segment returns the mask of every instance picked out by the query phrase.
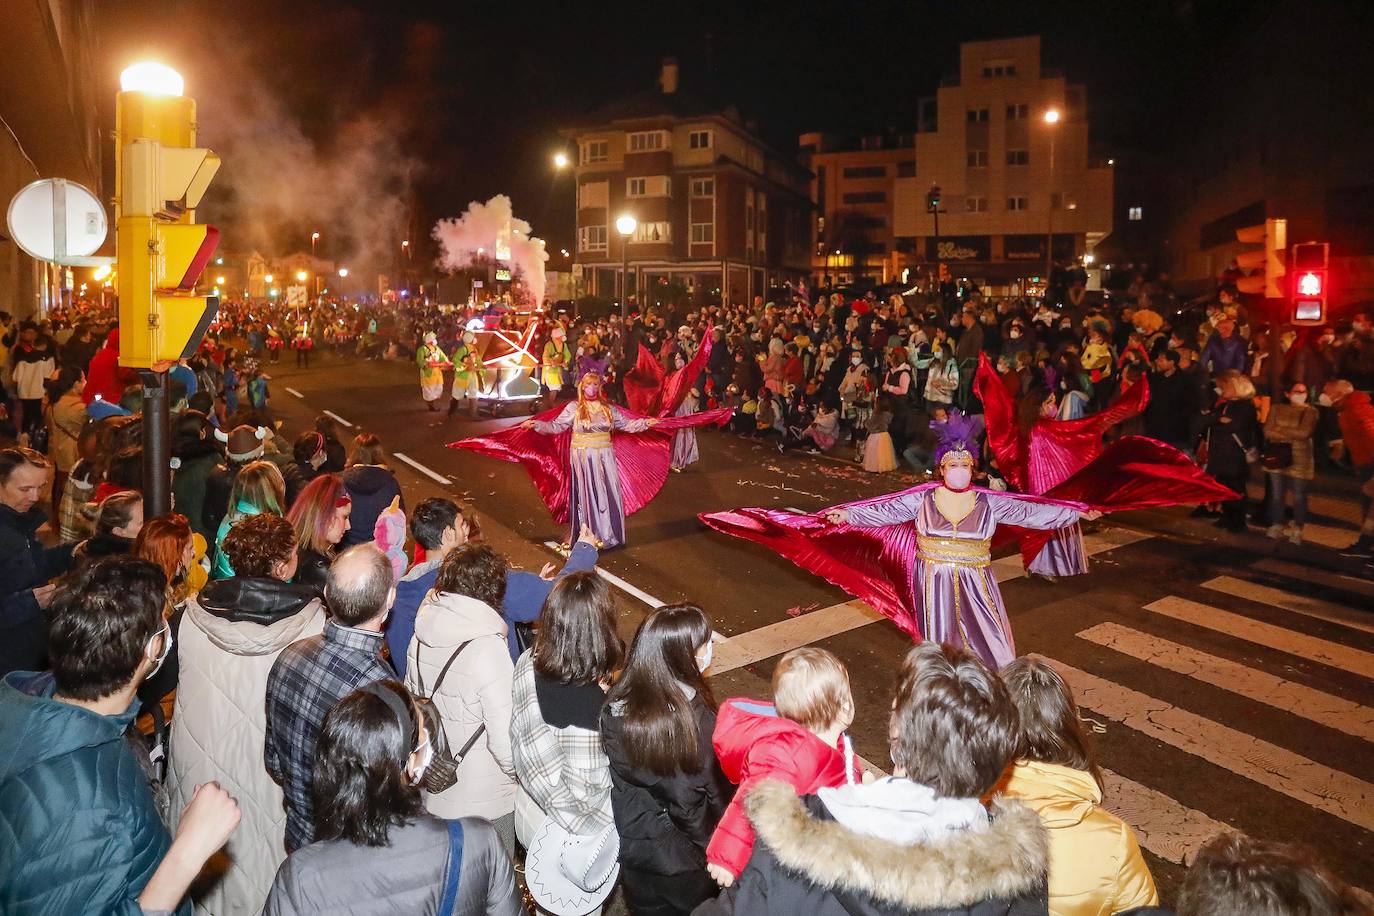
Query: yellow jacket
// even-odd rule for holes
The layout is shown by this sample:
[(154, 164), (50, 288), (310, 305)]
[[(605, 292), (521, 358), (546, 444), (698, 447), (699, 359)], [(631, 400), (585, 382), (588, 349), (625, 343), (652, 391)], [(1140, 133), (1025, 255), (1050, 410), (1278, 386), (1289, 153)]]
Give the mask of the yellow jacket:
[(1020, 760), (1012, 766), (1002, 786), (1003, 793), (1020, 800), (1037, 813), (1050, 834), (1049, 911), (1052, 916), (1103, 916), (1142, 906), (1158, 906), (1158, 893), (1131, 829), (1117, 817), (1101, 807), (1102, 793), (1088, 772), (1057, 765)]

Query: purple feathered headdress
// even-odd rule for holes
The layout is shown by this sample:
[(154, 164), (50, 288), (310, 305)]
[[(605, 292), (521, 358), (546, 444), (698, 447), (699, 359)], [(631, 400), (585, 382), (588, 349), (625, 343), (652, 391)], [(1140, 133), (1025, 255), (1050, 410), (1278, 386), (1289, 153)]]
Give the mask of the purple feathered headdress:
[(937, 468), (941, 463), (946, 455), (960, 453), (959, 457), (967, 456), (976, 463), (979, 452), (979, 439), (983, 433), (984, 423), (982, 416), (965, 416), (957, 409), (949, 409), (947, 421), (932, 421), (929, 425), (939, 438), (934, 457)]

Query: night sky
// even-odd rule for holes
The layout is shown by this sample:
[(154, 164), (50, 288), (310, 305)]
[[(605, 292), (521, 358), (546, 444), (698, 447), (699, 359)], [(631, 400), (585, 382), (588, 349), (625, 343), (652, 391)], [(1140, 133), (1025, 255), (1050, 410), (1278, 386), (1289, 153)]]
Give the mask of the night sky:
[[(793, 150), (799, 131), (904, 128), (913, 122), (917, 98), (933, 94), (940, 77), (956, 73), (959, 41), (1041, 33), (1044, 64), (1087, 86), (1094, 142), (1117, 154), (1127, 149), (1161, 153), (1172, 140), (1176, 101), (1205, 75), (1217, 48), (1253, 27), (1268, 5), (1174, 0), (1151, 2), (749, 2), (546, 4), (356, 0), (123, 0), (102, 5), (102, 69), (112, 86), (121, 67), (139, 56), (157, 57), (180, 69), (201, 107), (202, 141), (225, 155), (225, 167), (203, 211), (228, 229), (227, 245), (243, 247), (244, 222), (289, 248), (323, 218), (348, 227), (326, 233), (330, 257), (380, 259), (399, 240), (367, 237), (397, 234), (424, 241), (435, 218), (459, 214), (468, 201), (506, 192), (554, 252), (570, 244), (571, 181), (550, 168), (558, 130), (609, 97), (653, 87), (664, 55), (680, 59), (683, 89), (736, 103), (780, 150)], [(253, 180), (255, 191), (296, 168), (277, 157), (250, 164), (254, 148), (285, 136), (298, 137), (314, 157), (302, 169), (323, 163), (359, 172), (357, 181), (334, 184), (267, 215), (271, 202), (236, 203), (236, 188)], [(387, 226), (378, 214), (382, 198), (398, 203), (401, 226)]]

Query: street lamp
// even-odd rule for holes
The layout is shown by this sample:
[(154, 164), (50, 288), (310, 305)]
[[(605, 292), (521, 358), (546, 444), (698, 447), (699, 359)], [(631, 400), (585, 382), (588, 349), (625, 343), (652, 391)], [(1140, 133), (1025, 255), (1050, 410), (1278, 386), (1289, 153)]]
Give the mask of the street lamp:
[(142, 93), (159, 96), (181, 96), (184, 92), (184, 80), (176, 71), (167, 65), (154, 62), (139, 62), (128, 67), (120, 74), (120, 87), (122, 91)]
[(339, 278), (346, 278), (349, 274), (349, 270), (345, 267), (341, 267), (338, 272)]
[(307, 279), (308, 275), (306, 271), (301, 270), (296, 273), (296, 278), (298, 282), (303, 282)]
[(1047, 236), (1045, 296), (1048, 301), (1049, 286), (1053, 265), (1053, 207), (1056, 127), (1062, 117), (1059, 109), (1051, 108), (1044, 113), (1044, 121), (1050, 130), (1049, 163), (1049, 187), (1047, 214)]
[(226, 282), (226, 277), (222, 275), (216, 277), (216, 286), (224, 286)]
[(629, 314), (627, 289), (628, 291), (628, 244), (637, 227), (637, 220), (633, 215), (623, 214), (616, 219), (616, 229), (622, 237), (621, 307), (621, 315), (623, 320), (628, 320)]
[(562, 170), (570, 164), (569, 158), (565, 152), (559, 151), (553, 155), (553, 163), (556, 169)]

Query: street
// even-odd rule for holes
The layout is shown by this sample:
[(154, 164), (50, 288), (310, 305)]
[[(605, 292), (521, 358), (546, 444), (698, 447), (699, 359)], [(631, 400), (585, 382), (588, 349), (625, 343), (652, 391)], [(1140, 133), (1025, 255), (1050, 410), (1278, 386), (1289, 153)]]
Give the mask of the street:
[[(1315, 501), (1311, 543), (1297, 551), (1256, 536), (1228, 536), (1176, 509), (1126, 514), (1086, 526), (1091, 574), (1054, 583), (1025, 577), (1018, 555), (993, 561), (1012, 620), (1018, 651), (1048, 658), (1072, 686), (1104, 769), (1106, 806), (1133, 826), (1165, 899), (1171, 901), (1192, 853), (1217, 830), (1230, 826), (1266, 838), (1307, 843), (1345, 879), (1368, 890), (1374, 821), (1369, 747), (1374, 728), (1374, 582), (1313, 566), (1327, 547), (1353, 540), (1353, 507), (1335, 498)], [(887, 769), (886, 724), (895, 671), (910, 643), (897, 629), (838, 590), (755, 545), (704, 530), (695, 513), (742, 506), (790, 507), (807, 511), (912, 485), (909, 475), (869, 476), (850, 463), (793, 453), (781, 457), (772, 446), (713, 431), (700, 434), (702, 461), (670, 479), (654, 503), (629, 520), (629, 545), (603, 556), (600, 567), (616, 587), (627, 637), (650, 604), (690, 601), (703, 606), (721, 637), (711, 672), (717, 697), (766, 694), (773, 663), (786, 650), (811, 643), (834, 651), (850, 669), (858, 712), (852, 731), (856, 751), (876, 768)], [(552, 547), (563, 539), (521, 467), (444, 447), (449, 442), (518, 421), (519, 409), (506, 420), (474, 422), (424, 411), (412, 363), (336, 359), (319, 352), (312, 370), (270, 364), (272, 407), (293, 437), (314, 414), (327, 410), (345, 422), (344, 440), (363, 428), (380, 436), (411, 504), (443, 492), (477, 508), (487, 539), (523, 568), (536, 569), (556, 557)]]

